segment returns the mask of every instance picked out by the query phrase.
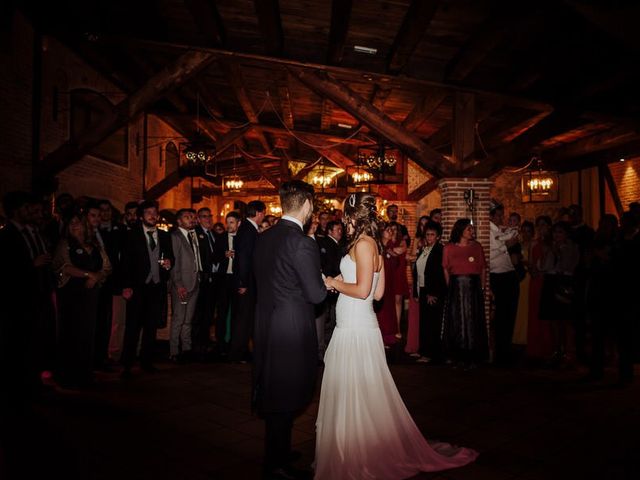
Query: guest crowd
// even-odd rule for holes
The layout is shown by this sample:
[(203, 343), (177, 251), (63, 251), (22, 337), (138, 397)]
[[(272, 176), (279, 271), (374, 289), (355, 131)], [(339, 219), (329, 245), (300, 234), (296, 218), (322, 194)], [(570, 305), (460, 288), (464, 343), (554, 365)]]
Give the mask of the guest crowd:
[[(42, 391), (51, 379), (64, 388), (83, 388), (92, 384), (95, 371), (119, 371), (123, 379), (131, 378), (137, 361), (142, 372), (155, 372), (157, 329), (170, 326), (169, 359), (175, 363), (218, 360), (234, 362), (250, 362), (256, 289), (253, 274), (253, 252), (258, 235), (278, 222), (261, 201), (250, 201), (241, 212), (229, 211), (223, 223), (215, 223), (210, 208), (178, 210), (171, 231), (161, 220), (157, 204), (153, 201), (129, 202), (120, 214), (109, 201), (58, 195), (54, 209), (26, 192), (7, 193), (2, 202), (7, 220), (0, 232), (1, 279), (0, 366), (6, 380), (2, 401), (20, 400)], [(632, 280), (640, 269), (640, 206), (633, 203), (620, 219), (604, 214), (596, 231), (584, 224), (579, 205), (560, 210), (555, 220), (543, 215), (529, 222), (513, 212), (505, 219), (504, 207), (493, 201), (490, 211), (490, 248), (487, 256), (477, 240), (471, 219), (458, 219), (444, 243), (440, 208), (419, 219), (414, 239), (398, 218), (398, 207), (390, 204), (382, 231), (385, 295), (376, 307), (384, 345), (390, 349), (400, 343), (420, 363), (472, 367), (492, 359), (497, 365), (512, 366), (518, 352), (556, 367), (576, 360), (589, 366), (592, 379), (602, 378), (607, 360), (617, 356), (620, 383), (629, 383), (633, 377), (634, 345), (640, 318), (637, 302), (631, 302), (637, 283)], [(324, 276), (338, 277), (346, 240), (340, 211), (319, 213), (305, 230), (318, 244)], [(316, 309), (319, 364), (335, 327), (336, 294), (330, 294)]]

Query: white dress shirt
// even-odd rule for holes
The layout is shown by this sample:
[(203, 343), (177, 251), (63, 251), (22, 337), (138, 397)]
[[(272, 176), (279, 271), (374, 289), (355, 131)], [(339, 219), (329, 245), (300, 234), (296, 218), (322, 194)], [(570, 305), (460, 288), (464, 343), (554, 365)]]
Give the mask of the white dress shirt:
[(300, 227), (300, 229), (304, 231), (303, 225), (301, 221), (291, 216), (287, 215), (283, 215), (281, 219), (290, 221), (296, 224)]
[[(228, 233), (228, 249), (231, 251), (235, 250), (234, 249), (233, 241), (234, 241), (235, 234)], [(232, 274), (233, 272), (233, 257), (229, 257), (228, 265), (226, 273), (228, 274)]]
[(505, 242), (513, 238), (518, 234), (517, 230), (511, 229), (506, 232), (492, 222), (490, 222), (490, 273), (507, 273), (515, 270), (507, 249)]

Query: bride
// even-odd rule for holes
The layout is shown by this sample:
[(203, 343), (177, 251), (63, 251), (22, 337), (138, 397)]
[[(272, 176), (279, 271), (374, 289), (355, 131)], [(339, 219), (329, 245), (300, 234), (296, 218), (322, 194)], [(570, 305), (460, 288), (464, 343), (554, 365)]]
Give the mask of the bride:
[(347, 198), (343, 207), (349, 241), (348, 249), (340, 264), (341, 276), (336, 278), (327, 277), (325, 283), (328, 288), (340, 292), (336, 309), (336, 326), (324, 359), (325, 364), (316, 429), (316, 449), (315, 480), (359, 479), (404, 479), (422, 472), (443, 470), (461, 466), (474, 461), (478, 455), (475, 451), (440, 443), (427, 443), (412, 419), (402, 400), (387, 366), (382, 337), (371, 301), (382, 299), (385, 286), (374, 195), (366, 193), (356, 193)]

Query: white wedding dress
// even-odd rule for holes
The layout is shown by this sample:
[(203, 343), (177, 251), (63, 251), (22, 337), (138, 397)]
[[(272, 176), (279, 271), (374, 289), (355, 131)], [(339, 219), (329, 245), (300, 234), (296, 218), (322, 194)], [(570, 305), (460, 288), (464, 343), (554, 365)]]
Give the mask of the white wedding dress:
[[(336, 326), (326, 353), (316, 430), (315, 480), (364, 479), (394, 480), (407, 478), (423, 472), (444, 470), (464, 465), (476, 460), (476, 451), (440, 443), (428, 443), (413, 421), (401, 398), (387, 365), (382, 337), (372, 303), (379, 273), (374, 273), (372, 290), (367, 299), (363, 300), (340, 294), (336, 308)], [(356, 283), (356, 264), (347, 254), (341, 261), (341, 270), (345, 283)]]

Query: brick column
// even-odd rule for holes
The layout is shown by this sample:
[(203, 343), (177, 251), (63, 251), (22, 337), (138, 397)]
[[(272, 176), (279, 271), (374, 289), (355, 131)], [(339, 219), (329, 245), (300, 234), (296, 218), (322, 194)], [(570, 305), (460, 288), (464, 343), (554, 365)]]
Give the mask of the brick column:
[[(489, 265), (489, 212), (490, 190), (494, 182), (488, 179), (464, 178), (445, 178), (438, 183), (441, 194), (441, 202), (443, 213), (443, 242), (447, 243), (449, 239), (451, 230), (457, 219), (464, 218), (471, 218), (476, 230), (476, 236), (484, 250), (487, 265)], [(473, 188), (475, 196), (473, 211), (470, 210), (465, 199), (465, 192)], [(489, 325), (490, 313), (490, 302), (485, 298), (485, 309), (487, 325)], [(490, 271), (487, 267), (487, 276)], [(487, 277), (487, 286), (490, 284)], [(492, 332), (489, 330), (490, 338)]]

